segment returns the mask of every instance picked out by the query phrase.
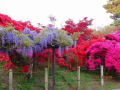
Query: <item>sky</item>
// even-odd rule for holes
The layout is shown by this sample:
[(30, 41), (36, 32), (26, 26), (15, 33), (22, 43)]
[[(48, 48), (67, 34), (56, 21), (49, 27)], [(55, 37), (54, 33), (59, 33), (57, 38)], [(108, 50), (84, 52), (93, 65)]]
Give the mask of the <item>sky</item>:
[(81, 20), (85, 17), (88, 17), (88, 19), (94, 19), (93, 22), (93, 26), (92, 24), (91, 28), (96, 28), (103, 27), (112, 23), (114, 21), (108, 17), (111, 15), (108, 13), (106, 13), (106, 11), (103, 7), (103, 5), (107, 3), (108, 0), (1, 0), (0, 3), (0, 13), (5, 14), (6, 14), (11, 17), (11, 18), (15, 20), (28, 21), (28, 20), (32, 22), (33, 25), (37, 26), (37, 23), (39, 23), (43, 25), (46, 25), (50, 23), (49, 18), (47, 17), (51, 16), (51, 15), (56, 17), (56, 21), (57, 20), (55, 25), (58, 27), (62, 27), (65, 23), (64, 22), (69, 19), (73, 19), (76, 23), (80, 20)]

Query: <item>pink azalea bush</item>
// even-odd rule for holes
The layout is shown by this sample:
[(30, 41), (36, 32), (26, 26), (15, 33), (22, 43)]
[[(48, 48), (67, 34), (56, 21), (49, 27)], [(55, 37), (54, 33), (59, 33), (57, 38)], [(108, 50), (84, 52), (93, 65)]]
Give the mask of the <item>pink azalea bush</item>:
[(115, 69), (118, 75), (120, 75), (120, 54), (119, 56), (120, 52), (120, 43), (116, 43), (114, 47), (109, 48), (106, 54), (105, 59), (105, 67), (109, 69), (109, 72), (113, 67)]
[[(101, 64), (105, 66), (106, 70), (107, 68), (109, 72), (113, 69), (115, 70), (118, 75), (120, 75), (120, 54), (119, 56), (120, 50), (120, 42), (116, 42), (118, 41), (115, 39), (113, 40), (107, 40), (104, 42), (97, 42), (89, 47), (86, 52), (87, 59), (86, 62), (85, 68), (87, 69), (89, 68), (91, 70), (95, 70), (95, 68), (100, 67)], [(114, 38), (118, 38), (119, 37), (117, 33), (116, 36), (114, 33)]]

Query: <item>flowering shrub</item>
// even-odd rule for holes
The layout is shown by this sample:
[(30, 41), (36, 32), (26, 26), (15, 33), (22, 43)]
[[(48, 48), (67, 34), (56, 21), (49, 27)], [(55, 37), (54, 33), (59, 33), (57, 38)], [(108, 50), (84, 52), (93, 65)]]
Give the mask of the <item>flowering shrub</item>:
[(32, 22), (28, 21), (25, 22), (12, 20), (8, 15), (0, 14), (0, 26), (5, 27), (6, 27), (10, 25), (11, 25), (17, 30), (21, 32), (23, 32), (25, 28), (30, 28), (28, 29), (33, 30), (37, 32), (38, 32), (42, 29), (34, 27), (31, 23)]
[(105, 59), (105, 55), (106, 55), (108, 48), (109, 50), (110, 45), (108, 44), (111, 44), (112, 47), (113, 44), (109, 42), (110, 43), (103, 42), (96, 42), (96, 43), (92, 45), (87, 49), (86, 54), (87, 55), (86, 68), (90, 67), (89, 68), (90, 70), (94, 70), (95, 68), (96, 67), (102, 65), (100, 64), (104, 64)]
[(110, 73), (113, 68), (119, 76), (120, 74), (120, 69), (119, 65), (120, 67), (119, 63), (120, 65), (119, 61), (120, 59), (118, 53), (119, 55), (120, 49), (120, 43), (115, 41), (116, 40), (113, 40), (109, 41), (111, 40), (107, 40), (104, 42), (97, 42), (89, 47), (86, 52), (87, 58), (85, 67), (87, 68), (85, 69), (89, 68), (90, 70), (94, 70), (95, 68), (100, 66), (102, 63), (105, 67), (106, 68), (107, 68)]
[[(0, 62), (4, 62), (5, 63), (2, 67), (3, 69), (8, 70), (12, 68), (15, 70), (18, 70), (16, 66), (12, 63), (8, 55), (8, 53), (6, 53), (0, 52)], [(25, 65), (21, 67), (20, 70), (21, 72), (26, 73), (29, 71), (29, 65)]]
[(68, 19), (70, 20), (66, 21), (66, 24), (62, 29), (68, 32), (68, 34), (70, 34), (74, 35), (75, 33), (79, 33), (74, 41), (77, 41), (77, 44), (81, 43), (83, 41), (92, 39), (96, 39), (97, 37), (96, 36), (92, 34), (92, 30), (87, 27), (91, 25), (92, 25), (92, 19), (90, 20), (86, 19), (88, 18), (86, 17), (84, 18), (82, 18), (84, 19), (80, 21), (76, 24), (72, 21), (74, 20)]
[(73, 22), (74, 21), (70, 19), (66, 21), (66, 23), (65, 27), (61, 28), (66, 31), (70, 34), (72, 33), (73, 34), (75, 32), (81, 32), (88, 28), (88, 26), (92, 24), (92, 18), (91, 20), (87, 20), (87, 17), (84, 18), (84, 19), (80, 21), (76, 24)]

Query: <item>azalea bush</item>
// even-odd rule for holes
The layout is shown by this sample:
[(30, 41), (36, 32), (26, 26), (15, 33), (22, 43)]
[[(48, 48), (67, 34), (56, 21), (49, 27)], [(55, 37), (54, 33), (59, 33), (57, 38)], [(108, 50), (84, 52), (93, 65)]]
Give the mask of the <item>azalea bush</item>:
[(105, 41), (103, 42), (97, 42), (89, 47), (86, 52), (87, 57), (86, 62), (86, 66), (85, 64), (86, 69), (95, 70), (95, 68), (100, 67), (100, 65), (104, 65), (104, 67), (108, 70), (106, 71), (111, 72), (113, 71), (117, 73), (119, 76), (120, 74), (119, 62), (120, 58), (119, 60), (119, 55), (118, 55), (120, 51), (120, 40), (119, 42), (120, 36), (119, 37), (120, 33), (119, 31), (118, 33), (114, 34), (110, 34), (105, 36)]
[(78, 43), (82, 42), (80, 41), (89, 40), (95, 38), (96, 38), (95, 35), (92, 34), (92, 30), (88, 28), (91, 24), (92, 26), (92, 19), (90, 20), (89, 21), (87, 17), (85, 17), (85, 19), (84, 17), (82, 21), (81, 19), (78, 23), (74, 23), (74, 21), (70, 19), (66, 21), (66, 23), (64, 27), (62, 29), (68, 32), (68, 34), (80, 33), (80, 35), (78, 35), (77, 40)]
[(12, 25), (15, 29), (16, 30), (21, 31), (19, 32), (23, 32), (25, 28), (27, 28), (34, 31), (39, 32), (41, 29), (37, 27), (34, 27), (31, 23), (30, 21), (22, 22), (23, 21), (18, 21), (14, 20), (7, 15), (1, 14), (0, 15), (0, 26), (3, 27), (7, 27), (8, 25)]

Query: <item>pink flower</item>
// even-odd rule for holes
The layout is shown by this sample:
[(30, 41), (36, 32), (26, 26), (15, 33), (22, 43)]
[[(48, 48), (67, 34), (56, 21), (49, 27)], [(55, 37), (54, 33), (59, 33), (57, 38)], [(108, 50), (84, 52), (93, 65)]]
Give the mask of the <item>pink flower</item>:
[(90, 71), (91, 70), (95, 70), (95, 67), (93, 63), (92, 62), (89, 66)]

